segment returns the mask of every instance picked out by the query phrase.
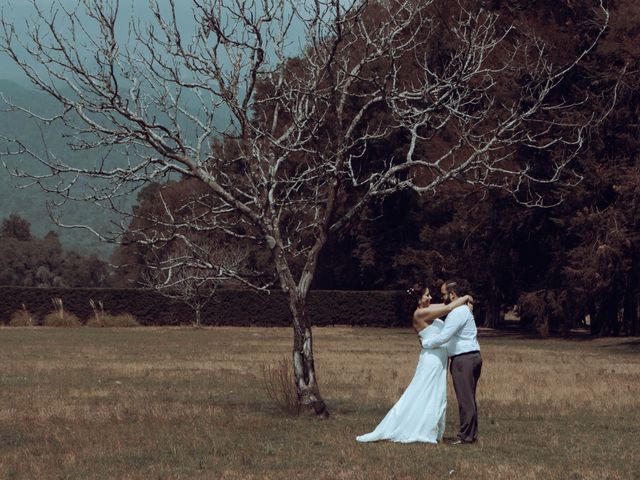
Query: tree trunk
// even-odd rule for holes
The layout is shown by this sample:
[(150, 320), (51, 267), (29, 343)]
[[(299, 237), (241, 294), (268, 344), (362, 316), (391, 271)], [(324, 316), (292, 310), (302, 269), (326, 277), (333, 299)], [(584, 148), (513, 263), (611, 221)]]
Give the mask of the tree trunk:
[(591, 332), (593, 335), (604, 336), (616, 335), (618, 323), (619, 305), (620, 295), (615, 291), (609, 293), (605, 298), (597, 311), (594, 319), (592, 319), (592, 330)]
[(576, 315), (572, 316), (570, 311), (564, 310), (562, 320), (562, 334), (564, 338), (569, 338), (571, 329), (576, 323)]
[(201, 324), (201, 305), (200, 307), (199, 305), (195, 307), (195, 323), (198, 328)]
[(282, 291), (288, 295), (289, 307), (291, 313), (294, 333), (292, 357), (294, 377), (299, 402), (303, 406), (313, 409), (316, 415), (325, 418), (329, 416), (329, 412), (325, 403), (320, 394), (315, 367), (313, 353), (312, 331), (306, 317), (306, 298), (313, 273), (313, 269), (305, 269), (301, 277), (301, 285), (297, 286), (285, 261), (281, 250), (277, 248), (275, 261), (281, 284)]
[(320, 394), (316, 375), (313, 354), (311, 327), (307, 326), (300, 328), (294, 328), (294, 345), (292, 355), (295, 380), (299, 399), (302, 405), (313, 409), (316, 415), (323, 417), (329, 417), (329, 412), (325, 403)]
[(502, 304), (499, 295), (491, 295), (488, 301), (484, 326), (491, 328), (499, 328), (502, 322)]
[(300, 295), (298, 291), (294, 290), (289, 295), (289, 305), (293, 318), (294, 335), (292, 356), (294, 377), (299, 400), (302, 406), (313, 409), (316, 415), (323, 417), (329, 417), (329, 412), (320, 394), (314, 362), (312, 334), (311, 327), (307, 324), (305, 311), (306, 299)]
[(631, 336), (638, 336), (640, 333), (640, 320), (638, 308), (638, 297), (636, 293), (625, 297), (624, 312), (624, 322), (626, 335)]
[(637, 292), (636, 292), (633, 310), (635, 311), (635, 315), (631, 319), (629, 331), (629, 335), (636, 336), (640, 335), (640, 309), (639, 307), (640, 299)]
[(636, 336), (640, 333), (639, 326), (638, 297), (637, 284), (632, 275), (626, 288), (623, 303), (624, 314), (623, 315), (623, 322), (625, 334), (631, 336)]
[(539, 335), (544, 338), (549, 337), (550, 331), (550, 319), (546, 311), (537, 319), (536, 326), (536, 330)]

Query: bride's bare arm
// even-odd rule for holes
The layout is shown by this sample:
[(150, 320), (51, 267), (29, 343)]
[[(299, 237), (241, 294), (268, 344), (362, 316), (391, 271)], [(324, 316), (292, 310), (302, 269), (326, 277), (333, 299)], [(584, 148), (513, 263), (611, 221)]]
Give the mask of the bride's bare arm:
[(420, 307), (415, 310), (413, 317), (413, 328), (418, 332), (425, 328), (436, 318), (446, 315), (452, 311), (453, 309), (468, 303), (472, 303), (474, 298), (469, 295), (465, 295), (447, 304), (432, 304), (427, 307), (422, 308)]

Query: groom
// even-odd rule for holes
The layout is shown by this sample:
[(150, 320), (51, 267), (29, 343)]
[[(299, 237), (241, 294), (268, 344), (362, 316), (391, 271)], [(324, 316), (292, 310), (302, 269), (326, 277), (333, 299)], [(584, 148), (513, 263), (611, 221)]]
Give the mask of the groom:
[[(440, 334), (424, 341), (423, 347), (430, 348), (436, 348), (448, 342), (447, 347), (450, 359), (450, 370), (459, 407), (460, 429), (454, 444), (473, 443), (477, 440), (477, 418), (476, 387), (481, 374), (482, 362), (479, 345), (477, 339), (477, 330), (474, 319), (469, 306), (463, 305), (452, 310), (446, 318), (444, 326)], [(461, 288), (456, 282), (449, 281), (442, 284), (441, 291), (444, 303), (448, 304), (466, 293)]]

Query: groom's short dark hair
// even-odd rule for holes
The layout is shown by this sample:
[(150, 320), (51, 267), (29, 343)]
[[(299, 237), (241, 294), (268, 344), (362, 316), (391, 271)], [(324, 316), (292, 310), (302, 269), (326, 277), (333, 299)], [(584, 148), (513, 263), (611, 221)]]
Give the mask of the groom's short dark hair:
[(458, 283), (455, 281), (446, 281), (444, 282), (447, 293), (454, 293), (459, 295), (458, 292)]
[(455, 281), (449, 280), (451, 281), (445, 281), (446, 289), (448, 293), (455, 293), (459, 297), (466, 295), (469, 291), (468, 284), (465, 280), (459, 280)]

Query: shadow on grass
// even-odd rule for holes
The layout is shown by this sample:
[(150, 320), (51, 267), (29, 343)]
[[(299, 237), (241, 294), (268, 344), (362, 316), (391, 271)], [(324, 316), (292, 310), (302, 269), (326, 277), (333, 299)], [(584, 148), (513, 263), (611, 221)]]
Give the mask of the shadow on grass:
[(617, 351), (621, 352), (632, 353), (640, 353), (640, 339), (635, 338), (632, 340), (627, 340), (616, 343), (609, 344), (600, 346), (598, 348)]
[(482, 327), (478, 327), (478, 338), (501, 338), (519, 340), (543, 341), (548, 340), (559, 340), (573, 342), (590, 342), (595, 340), (612, 337), (600, 337), (592, 335), (588, 330), (582, 329), (572, 329), (567, 336), (560, 332), (553, 332), (548, 336), (541, 336), (536, 332), (519, 327), (509, 326), (505, 328), (494, 329)]

